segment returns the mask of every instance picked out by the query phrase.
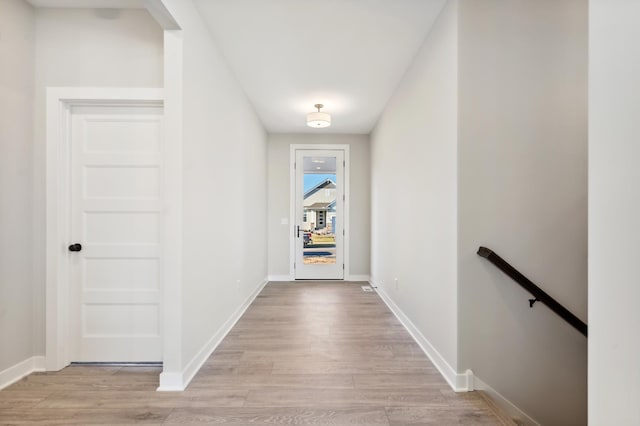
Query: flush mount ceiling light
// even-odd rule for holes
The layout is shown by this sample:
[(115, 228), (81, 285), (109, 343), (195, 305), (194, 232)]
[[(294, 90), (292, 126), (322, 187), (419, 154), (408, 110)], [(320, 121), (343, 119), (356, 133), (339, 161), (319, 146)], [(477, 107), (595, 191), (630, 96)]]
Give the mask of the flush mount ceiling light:
[(315, 112), (312, 112), (307, 115), (307, 126), (315, 128), (320, 128), (329, 127), (331, 124), (331, 116), (327, 113), (322, 112), (319, 110), (325, 106), (322, 104), (315, 104), (314, 106), (319, 111)]

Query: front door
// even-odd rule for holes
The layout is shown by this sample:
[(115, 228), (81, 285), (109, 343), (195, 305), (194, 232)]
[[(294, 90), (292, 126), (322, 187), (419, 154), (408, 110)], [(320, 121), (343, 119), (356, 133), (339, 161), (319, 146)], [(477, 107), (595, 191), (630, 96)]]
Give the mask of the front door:
[(344, 150), (321, 150), (306, 149), (295, 151), (295, 219), (294, 223), (295, 279), (344, 279), (344, 181), (345, 171)]
[(69, 255), (71, 263), (69, 353), (71, 362), (162, 362), (161, 321), (161, 294), (160, 271), (162, 176), (162, 107), (123, 107), (87, 106), (73, 108), (71, 118), (71, 221)]

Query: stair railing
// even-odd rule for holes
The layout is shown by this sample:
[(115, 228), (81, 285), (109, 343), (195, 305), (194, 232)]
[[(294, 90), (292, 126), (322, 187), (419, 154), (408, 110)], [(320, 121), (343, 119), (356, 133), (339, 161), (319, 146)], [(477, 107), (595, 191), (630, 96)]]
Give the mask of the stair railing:
[(477, 254), (482, 257), (487, 259), (531, 294), (534, 298), (529, 300), (529, 307), (532, 308), (536, 302), (540, 302), (548, 306), (555, 313), (566, 321), (586, 337), (588, 334), (588, 326), (572, 313), (548, 294), (490, 249), (481, 246), (478, 250)]

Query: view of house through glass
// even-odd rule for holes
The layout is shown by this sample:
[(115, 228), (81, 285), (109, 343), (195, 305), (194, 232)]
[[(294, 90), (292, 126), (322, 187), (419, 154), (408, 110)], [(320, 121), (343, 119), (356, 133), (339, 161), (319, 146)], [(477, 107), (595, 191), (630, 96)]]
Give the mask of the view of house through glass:
[(336, 264), (336, 240), (334, 231), (336, 227), (336, 192), (337, 182), (335, 157), (304, 157), (304, 186), (302, 228), (303, 234), (303, 264)]

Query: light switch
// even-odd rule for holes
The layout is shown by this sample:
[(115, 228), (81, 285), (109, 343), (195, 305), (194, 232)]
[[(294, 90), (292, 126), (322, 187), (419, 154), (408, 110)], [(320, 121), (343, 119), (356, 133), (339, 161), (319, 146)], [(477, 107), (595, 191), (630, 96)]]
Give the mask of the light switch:
[(281, 224), (284, 225), (288, 225), (289, 223), (289, 222), (288, 218), (284, 217), (286, 218), (281, 218)]

